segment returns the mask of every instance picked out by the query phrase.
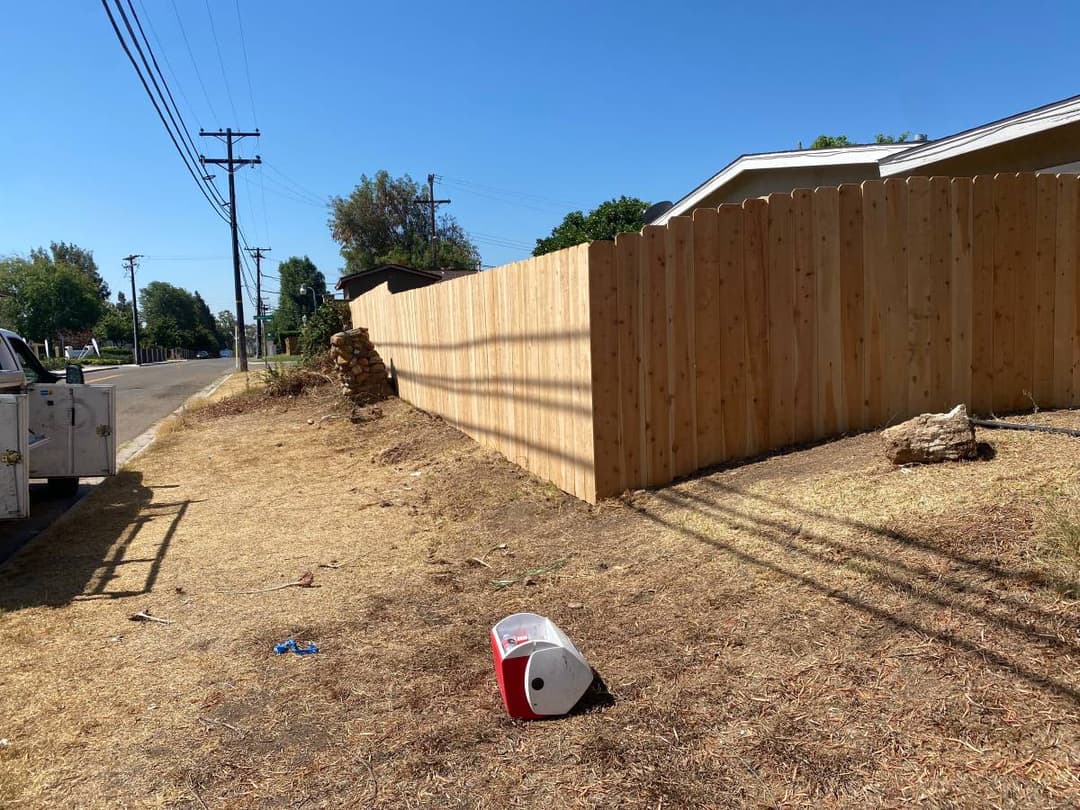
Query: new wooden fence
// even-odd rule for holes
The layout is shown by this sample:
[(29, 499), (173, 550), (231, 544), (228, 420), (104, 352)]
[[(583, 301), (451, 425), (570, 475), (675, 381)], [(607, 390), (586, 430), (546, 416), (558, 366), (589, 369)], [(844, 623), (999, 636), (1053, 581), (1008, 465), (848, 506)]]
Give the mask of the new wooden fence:
[(372, 340), (396, 373), (402, 397), (444, 418), (528, 469), (589, 502), (637, 486), (660, 485), (709, 465), (884, 424), (965, 401), (975, 413), (1076, 405), (1080, 395), (1080, 185), (1075, 175), (1025, 175), (967, 178), (908, 178), (798, 191), (695, 212), (660, 226), (406, 293), (371, 292), (352, 302), (354, 324), (370, 326)]
[(579, 498), (596, 501), (593, 455), (588, 246), (582, 246), (392, 296), (383, 286), (350, 302), (354, 324), (369, 327), (372, 341), (396, 378), (400, 397), (421, 408), (439, 415), (480, 442)]
[(593, 318), (597, 491), (601, 497), (633, 486), (660, 485), (705, 466), (798, 443), (870, 428), (965, 402), (975, 413), (1076, 405), (1080, 388), (1077, 267), (1080, 244), (1080, 186), (1075, 175), (1019, 175), (952, 179), (915, 177), (793, 192), (700, 211), (593, 248), (591, 268), (609, 306), (603, 318)]

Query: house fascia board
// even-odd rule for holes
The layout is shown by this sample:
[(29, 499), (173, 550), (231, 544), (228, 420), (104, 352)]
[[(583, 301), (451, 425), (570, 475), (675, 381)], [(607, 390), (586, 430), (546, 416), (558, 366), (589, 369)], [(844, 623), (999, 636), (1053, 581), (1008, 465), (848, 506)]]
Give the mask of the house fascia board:
[(917, 172), (921, 167), (1037, 133), (1080, 121), (1080, 95), (996, 121), (927, 143), (884, 158), (880, 162), (880, 174), (885, 177)]
[(767, 153), (745, 154), (733, 161), (711, 178), (678, 201), (673, 207), (649, 224), (664, 225), (671, 217), (685, 214), (699, 206), (700, 201), (729, 183), (739, 175), (749, 171), (878, 163), (882, 158), (912, 148), (912, 143), (898, 144), (878, 144), (811, 150), (799, 150)]

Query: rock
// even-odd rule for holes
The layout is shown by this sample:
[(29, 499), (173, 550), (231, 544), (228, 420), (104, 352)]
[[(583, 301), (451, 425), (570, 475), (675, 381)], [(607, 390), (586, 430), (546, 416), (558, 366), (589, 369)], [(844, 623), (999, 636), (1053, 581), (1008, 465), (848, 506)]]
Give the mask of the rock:
[(369, 339), (368, 330), (364, 328), (357, 328), (344, 332), (335, 334), (331, 340), (330, 353), (340, 380), (342, 393), (355, 401), (368, 401), (386, 396), (391, 393), (385, 365)]
[(946, 414), (924, 414), (882, 431), (886, 455), (894, 464), (933, 463), (976, 458), (978, 454), (974, 429), (969, 420), (965, 405), (960, 404)]

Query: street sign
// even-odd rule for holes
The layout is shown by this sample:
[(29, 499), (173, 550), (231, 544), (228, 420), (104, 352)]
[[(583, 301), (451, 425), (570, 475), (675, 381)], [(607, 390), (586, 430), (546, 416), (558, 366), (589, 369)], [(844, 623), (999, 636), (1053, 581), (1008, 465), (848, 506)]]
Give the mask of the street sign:
[(272, 315), (264, 314), (254, 316), (255, 320), (262, 321), (269, 321), (272, 317)]

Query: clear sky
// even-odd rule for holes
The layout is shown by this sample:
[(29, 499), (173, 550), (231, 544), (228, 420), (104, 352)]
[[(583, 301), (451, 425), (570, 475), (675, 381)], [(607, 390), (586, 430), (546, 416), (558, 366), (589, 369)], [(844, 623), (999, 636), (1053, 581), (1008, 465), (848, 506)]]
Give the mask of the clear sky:
[[(624, 194), (652, 200), (677, 199), (741, 153), (791, 148), (824, 132), (869, 141), (876, 133), (925, 132), (932, 138), (1080, 93), (1079, 7), (1075, 2), (796, 3), (774, 2), (632, 2), (448, 3), (284, 2), (273, 0), (132, 0), (190, 129), (261, 128), (262, 138), (244, 143), (243, 155), (261, 154), (266, 164), (238, 173), (238, 210), (249, 244), (272, 247), (265, 286), (275, 292), (277, 261), (308, 254), (333, 284), (343, 263), (327, 228), (326, 197), (347, 194), (363, 175), (382, 169), (423, 181), (429, 171), (446, 179), (435, 189), (493, 266), (523, 257), (568, 211)], [(128, 253), (143, 253), (139, 285), (159, 279), (201, 292), (216, 313), (233, 300), (229, 234), (187, 174), (112, 31), (100, 1), (11, 2), (6, 2), (0, 62), (0, 256), (65, 239), (92, 250), (112, 290), (128, 289), (120, 259)], [(207, 156), (223, 154), (219, 142), (200, 143)]]

